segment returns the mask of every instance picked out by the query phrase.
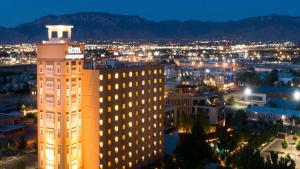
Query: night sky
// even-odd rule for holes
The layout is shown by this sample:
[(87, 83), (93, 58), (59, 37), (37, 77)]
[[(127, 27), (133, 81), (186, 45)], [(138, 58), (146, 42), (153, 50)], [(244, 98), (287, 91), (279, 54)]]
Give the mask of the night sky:
[(120, 14), (137, 15), (152, 20), (167, 20), (171, 19), (184, 20), (192, 19), (206, 21), (222, 21), (235, 20), (255, 16), (261, 16), (273, 14), (296, 16), (300, 16), (300, 0), (1, 0), (0, 9), (0, 26), (12, 27), (18, 24), (31, 21), (41, 16), (52, 14), (56, 15), (63, 14), (81, 12), (106, 12)]

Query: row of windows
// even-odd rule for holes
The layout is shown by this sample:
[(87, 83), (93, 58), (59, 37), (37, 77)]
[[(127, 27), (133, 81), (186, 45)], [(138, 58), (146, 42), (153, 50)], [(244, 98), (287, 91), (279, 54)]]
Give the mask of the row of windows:
[[(42, 142), (40, 146), (41, 148), (41, 166), (43, 166), (44, 158), (44, 152), (45, 150), (46, 157), (45, 155), (46, 160), (44, 161), (46, 161), (45, 165), (46, 169), (54, 169), (55, 165), (54, 161), (55, 149), (54, 145), (47, 144), (44, 150), (44, 145)], [(72, 144), (71, 149), (71, 151), (72, 155), (76, 155), (78, 151), (80, 154), (81, 150), (81, 144)], [(78, 160), (72, 160), (71, 164), (71, 168), (73, 169), (77, 169), (78, 168), (79, 160), (80, 162), (80, 158), (79, 156)], [(57, 154), (60, 155), (62, 151), (61, 148), (62, 150), (61, 146), (58, 146), (57, 149)], [(66, 147), (67, 153), (69, 156), (69, 146)], [(57, 164), (58, 166), (59, 169), (60, 167), (60, 159)]]
[[(117, 82), (114, 86), (114, 89), (118, 90), (120, 87), (120, 86)], [(110, 91), (112, 90), (112, 85), (107, 85), (107, 90)], [(99, 91), (102, 92), (103, 92), (104, 88), (105, 87), (101, 85), (99, 88)], [(131, 87), (129, 88), (133, 87), (132, 82), (129, 82), (128, 85), (128, 87)], [(122, 88), (125, 89), (126, 87), (126, 83), (122, 83)], [(139, 83), (137, 82), (135, 82), (135, 86), (138, 87), (139, 87)], [(157, 88), (155, 87), (153, 87), (153, 91), (156, 92), (157, 92)], [(162, 90), (162, 87), (159, 87), (159, 91), (162, 92), (163, 88)], [(146, 85), (145, 84), (144, 82), (146, 81), (143, 81), (142, 86)], [(148, 81), (151, 83), (151, 80)], [(142, 91), (144, 91), (143, 89)]]
[[(45, 67), (45, 71), (46, 75), (53, 75), (55, 71), (56, 75), (57, 74), (60, 74), (61, 72), (61, 66), (59, 65), (57, 65), (55, 70), (54, 69), (54, 65), (46, 65)], [(73, 74), (77, 73), (76, 70), (76, 66), (72, 66), (71, 65), (71, 69)], [(43, 73), (43, 65), (39, 65), (39, 73)], [(78, 68), (78, 73), (81, 73), (82, 67), (83, 66), (79, 65), (77, 66)], [(70, 69), (69, 66), (66, 66), (66, 72), (67, 74), (70, 73)]]
[[(153, 74), (157, 74), (159, 71), (159, 74), (162, 74), (163, 73), (162, 69), (157, 70), (157, 69), (153, 70), (154, 71), (150, 70), (146, 71), (144, 70), (140, 72), (137, 71), (133, 73), (134, 72), (130, 72), (126, 73), (127, 72), (119, 73), (114, 73), (113, 75), (115, 79), (117, 79), (122, 75), (123, 78), (126, 78), (127, 76), (129, 77), (133, 77), (135, 75), (137, 77), (141, 75), (142, 76), (144, 76), (146, 73), (147, 71), (148, 75), (151, 75), (153, 72)], [(110, 74), (107, 74), (107, 79), (110, 79), (108, 80), (112, 79), (112, 74), (108, 73)], [(103, 80), (103, 75), (102, 73), (99, 77), (100, 80)]]
[[(110, 161), (107, 162), (107, 166), (110, 167), (112, 167), (112, 165), (118, 165), (119, 163), (119, 159), (120, 158), (116, 157), (112, 160), (114, 160), (114, 164)], [(157, 151), (155, 150), (153, 150), (153, 153), (148, 153), (148, 158), (154, 157), (158, 155)], [(126, 167), (130, 167), (129, 168), (133, 167), (133, 162), (129, 161), (130, 162), (126, 162), (127, 164), (125, 167), (123, 164), (122, 169), (126, 169)], [(127, 156), (130, 160), (133, 155), (133, 153), (132, 152), (128, 152), (128, 156)], [(123, 161), (127, 161), (125, 154), (124, 156), (123, 154), (121, 160)], [(141, 158), (141, 162), (144, 162), (146, 160), (144, 154)], [(138, 164), (139, 162), (139, 160), (135, 160), (135, 164)], [(160, 149), (158, 150), (160, 154), (162, 153), (162, 149)], [(100, 159), (102, 159), (103, 155), (104, 154), (100, 154)], [(101, 164), (100, 167), (101, 169), (103, 168), (103, 164)], [(137, 149), (135, 153), (138, 155), (138, 151)]]

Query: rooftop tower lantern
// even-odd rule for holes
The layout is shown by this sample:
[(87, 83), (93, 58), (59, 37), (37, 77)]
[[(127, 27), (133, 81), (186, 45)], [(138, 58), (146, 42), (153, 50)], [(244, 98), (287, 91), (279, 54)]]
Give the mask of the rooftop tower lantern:
[[(71, 25), (46, 25), (46, 27), (48, 30), (48, 38), (50, 41), (53, 40), (70, 40), (72, 35), (72, 30), (73, 26)], [(56, 37), (55, 35), (56, 33)]]

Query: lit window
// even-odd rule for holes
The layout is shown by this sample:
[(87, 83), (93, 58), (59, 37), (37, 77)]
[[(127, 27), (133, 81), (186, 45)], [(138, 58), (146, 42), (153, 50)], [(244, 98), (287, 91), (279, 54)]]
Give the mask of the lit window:
[(132, 127), (132, 122), (129, 122), (128, 125), (130, 127)]
[(111, 101), (111, 96), (108, 96), (107, 100), (110, 101)]
[(114, 100), (118, 100), (118, 95), (116, 94), (114, 98), (116, 99)]
[(119, 74), (117, 73), (116, 72), (114, 76), (116, 80), (117, 79), (119, 78)]
[(108, 79), (111, 79), (111, 74), (108, 74)]
[(120, 109), (119, 108), (118, 105), (115, 105), (114, 108), (116, 110)]
[(128, 94), (131, 99), (132, 96), (132, 92), (128, 92), (130, 93)]
[(108, 85), (107, 87), (110, 92), (111, 89), (111, 85)]
[(118, 121), (118, 116), (116, 114), (115, 119), (115, 121)]
[(132, 87), (132, 82), (129, 82), (129, 87)]
[(103, 104), (103, 98), (101, 96), (99, 100), (101, 104), (102, 102)]
[(100, 74), (99, 79), (102, 80), (103, 80), (103, 76), (104, 75)]
[(103, 90), (103, 86), (100, 86), (99, 90), (102, 92)]
[(118, 131), (118, 126), (115, 126), (114, 129), (117, 133)]
[(132, 74), (134, 73), (130, 72), (129, 73), (129, 77), (132, 77)]
[(129, 102), (128, 106), (131, 107), (132, 107), (132, 102)]
[(126, 77), (126, 73), (124, 72), (122, 74), (124, 79)]
[(118, 89), (119, 87), (119, 85), (117, 84), (115, 84), (115, 89)]

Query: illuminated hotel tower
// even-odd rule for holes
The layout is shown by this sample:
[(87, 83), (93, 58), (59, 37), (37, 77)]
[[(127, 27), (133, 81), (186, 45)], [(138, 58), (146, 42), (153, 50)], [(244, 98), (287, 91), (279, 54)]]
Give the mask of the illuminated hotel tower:
[(124, 169), (131, 168), (138, 169), (164, 156), (163, 98), (164, 92), (164, 71), (162, 66), (145, 63), (123, 63), (116, 61), (101, 65), (94, 65), (90, 68), (86, 65), (84, 70), (83, 55), (84, 45), (71, 41), (71, 32), (72, 26), (58, 25), (47, 26), (49, 39), (38, 44), (37, 59), (37, 84), (38, 94), (37, 98), (38, 106), (38, 169)]
[(82, 122), (81, 118), (82, 114), (81, 108), (82, 96), (82, 90), (81, 86), (82, 82), (83, 56), (84, 45), (71, 41), (71, 30), (74, 26), (60, 25), (48, 25), (48, 41), (44, 41), (37, 45), (37, 86), (38, 94), (37, 98), (38, 112), (38, 168), (43, 169), (72, 169), (83, 168), (82, 165)]

